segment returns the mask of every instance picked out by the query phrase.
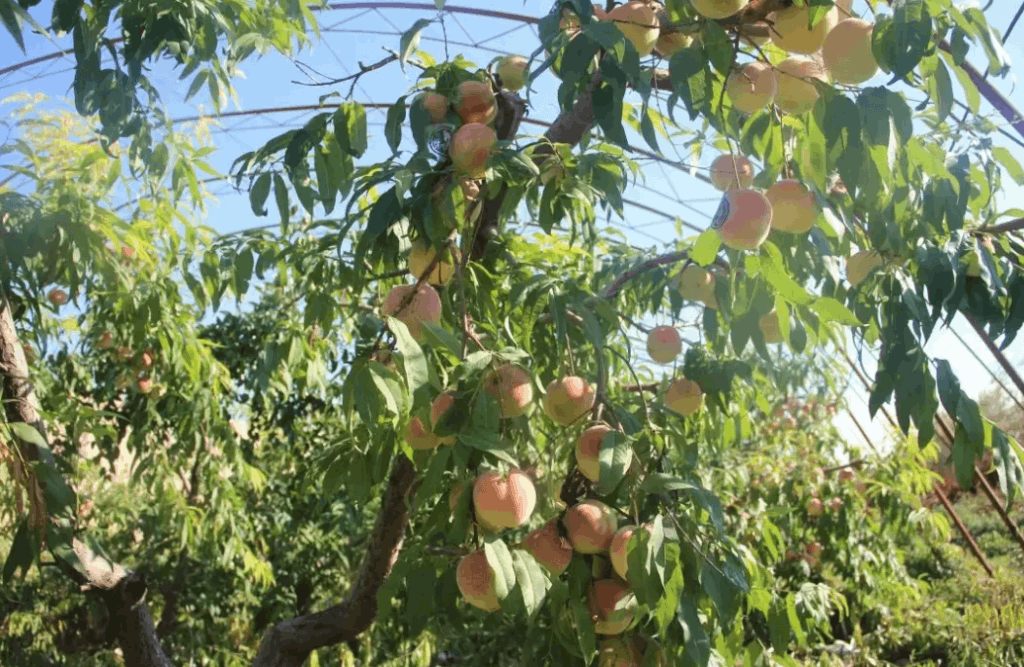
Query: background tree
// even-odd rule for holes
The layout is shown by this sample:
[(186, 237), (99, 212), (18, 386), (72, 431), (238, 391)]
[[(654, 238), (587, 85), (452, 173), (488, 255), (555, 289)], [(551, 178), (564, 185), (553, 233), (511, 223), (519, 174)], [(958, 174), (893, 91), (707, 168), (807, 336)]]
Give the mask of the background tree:
[[(869, 43), (859, 22), (838, 54), (824, 40), (851, 30), (831, 4), (770, 1), (731, 6), (631, 2), (604, 15), (588, 3), (561, 2), (544, 19), (529, 81), (550, 67), (560, 77), (561, 114), (537, 142), (518, 132), (527, 102), (515, 92), (517, 65), (501, 61), (486, 69), (459, 57), (437, 60), (416, 50), (421, 21), (405, 33), (391, 62), (418, 64), (419, 78), (389, 109), (383, 137), (391, 154), (373, 162), (364, 106), (350, 98), (239, 158), (231, 170), (261, 216), (272, 192), (282, 226), (214, 239), (201, 224), (203, 151), (170, 132), (154, 135), (166, 115), (137, 101), (140, 90), (156, 99), (141, 70), (152, 57), (169, 55), (219, 100), (235, 64), (268, 40), (283, 51), (314, 17), (297, 3), (185, 4), (157, 17), (134, 6), (55, 1), (54, 29), (74, 33), (78, 111), (97, 114), (104, 138), (132, 137), (126, 150), (60, 140), (47, 125), (16, 146), (35, 182), (29, 194), (4, 193), (7, 225), (0, 332), (11, 476), (28, 502), (15, 515), (5, 579), (44, 563), (92, 594), (93, 607), (57, 606), (77, 628), (69, 634), (27, 633), (41, 657), (60, 642), (89, 650), (117, 643), (128, 665), (170, 665), (176, 652), (215, 661), (298, 666), (317, 650), (340, 645), (370, 661), (378, 639), (400, 660), (423, 662), (441, 631), (475, 617), (481, 639), (511, 630), (521, 645), (489, 644), (528, 664), (766, 663), (807, 647), (841, 603), (827, 588), (786, 586), (787, 567), (739, 542), (715, 492), (716, 468), (772, 430), (770, 415), (793, 395), (815, 395), (796, 360), (848, 346), (881, 348), (869, 409), (892, 403), (900, 429), (927, 446), (940, 403), (956, 421), (952, 452), (959, 478), (970, 480), (985, 449), (993, 449), (1002, 491), (1012, 499), (1023, 478), (1019, 445), (984, 418), (944, 360), (930, 358), (923, 346), (937, 325), (965, 313), (1005, 346), (1021, 326), (1021, 243), (991, 194), (1022, 168), (1006, 149), (993, 148), (985, 127), (950, 126), (953, 70), (975, 115), (980, 78), (963, 59), (968, 49), (984, 52), (992, 75), (1006, 75), (1009, 65), (983, 12), (936, 0), (905, 1), (876, 16)], [(638, 250), (596, 226), (598, 208), (622, 212), (622, 191), (639, 169), (626, 151), (634, 134), (657, 150), (681, 103), (694, 127), (726, 154), (711, 175), (726, 192), (711, 228), (661, 256)], [(99, 482), (75, 467), (87, 445), (111, 462), (127, 456), (137, 496), (110, 497), (103, 548), (88, 537), (78, 481)], [(667, 376), (639, 363), (633, 340), (656, 318), (696, 332)], [(803, 457), (839, 449), (815, 427), (776, 443), (783, 454)], [(368, 528), (359, 558), (321, 547), (338, 526)], [(22, 341), (28, 334), (48, 353), (37, 403)], [(927, 475), (921, 471), (886, 508), (897, 526), (911, 525), (904, 506)], [(154, 623), (146, 595), (153, 574), (135, 563), (164, 568), (160, 620)], [(112, 17), (125, 37), (111, 70), (98, 65)], [(868, 86), (850, 66), (872, 58), (892, 78), (888, 86)], [(855, 549), (833, 564), (850, 583), (870, 572)], [(118, 183), (142, 197), (128, 216), (116, 211), (109, 192)], [(3, 2), (5, 25), (18, 41), (27, 3)], [(792, 481), (760, 499), (784, 507), (805, 495)], [(597, 422), (608, 428), (596, 450), (576, 445), (583, 429)], [(262, 294), (250, 314), (222, 317), (223, 307)], [(787, 530), (829, 540), (821, 525), (797, 519)], [(887, 557), (876, 572), (900, 582), (900, 561)], [(772, 96), (754, 80), (772, 65)], [(340, 491), (364, 508), (346, 512)], [(927, 97), (915, 114), (907, 96)], [(71, 301), (74, 317), (54, 318)], [(528, 222), (549, 236), (524, 234)], [(319, 483), (324, 500), (306, 498)]]

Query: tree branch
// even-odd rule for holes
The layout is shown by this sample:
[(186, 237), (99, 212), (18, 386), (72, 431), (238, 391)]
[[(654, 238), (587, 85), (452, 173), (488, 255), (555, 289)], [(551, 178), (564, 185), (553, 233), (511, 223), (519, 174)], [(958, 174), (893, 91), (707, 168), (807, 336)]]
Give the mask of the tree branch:
[(409, 511), (407, 500), (416, 478), (416, 471), (408, 458), (400, 455), (390, 474), (386, 491), (365, 556), (347, 598), (340, 604), (322, 611), (280, 622), (267, 631), (254, 663), (254, 667), (301, 667), (312, 650), (354, 639), (371, 625), (377, 615), (377, 593), (397, 559), (405, 536)]

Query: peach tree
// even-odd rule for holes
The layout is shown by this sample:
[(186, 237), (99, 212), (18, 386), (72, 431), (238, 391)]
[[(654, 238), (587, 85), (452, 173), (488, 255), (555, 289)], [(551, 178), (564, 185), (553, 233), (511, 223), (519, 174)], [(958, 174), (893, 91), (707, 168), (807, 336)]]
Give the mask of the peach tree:
[[(831, 0), (558, 3), (539, 23), (541, 42), (531, 55), (482, 63), (422, 56), (416, 46), (426, 18), (405, 32), (391, 61), (420, 70), (415, 86), (391, 104), (381, 138), (369, 134), (364, 106), (350, 98), (235, 160), (231, 171), (259, 217), (275, 207), (281, 233), (257, 231), (213, 239), (201, 224), (203, 152), (160, 132), (161, 113), (142, 65), (168, 55), (218, 102), (229, 89), (233, 66), (260, 48), (288, 49), (317, 21), (305, 5), (265, 0), (222, 6), (196, 0), (156, 16), (126, 2), (116, 15), (125, 36), (113, 69), (102, 69), (98, 52), (115, 7), (56, 0), (52, 29), (74, 34), (78, 112), (98, 116), (103, 142), (89, 159), (62, 143), (17, 146), (36, 179), (32, 197), (3, 193), (10, 238), (0, 333), (12, 477), (27, 494), (3, 571), (7, 579), (45, 558), (100, 601), (107, 614), (106, 636), (132, 665), (171, 665), (147, 606), (145, 570), (118, 566), (89, 543), (68, 464), (88, 432), (113, 459), (122, 442), (139, 462), (133, 478), (154, 492), (189, 547), (238, 555), (248, 577), (269, 577), (257, 524), (245, 528), (244, 491), (267, 484), (248, 435), (232, 417), (240, 402), (272, 413), (299, 392), (331, 404), (330, 438), (301, 469), (321, 482), (320, 493), (373, 501), (378, 510), (343, 600), (275, 622), (250, 654), (255, 665), (300, 665), (317, 649), (344, 643), (354, 652), (372, 623), (400, 621), (413, 633), (458, 613), (494, 628), (513, 618), (526, 660), (542, 664), (771, 664), (806, 639), (830, 602), (813, 609), (774, 585), (774, 564), (728, 531), (707, 458), (725, 443), (755, 442), (774, 412), (762, 385), (779, 381), (778, 355), (812, 356), (852, 344), (880, 351), (869, 408), (892, 404), (902, 431), (928, 443), (939, 404), (956, 420), (953, 454), (958, 474), (969, 481), (983, 452), (993, 449), (1003, 491), (1011, 500), (1024, 479), (1019, 445), (982, 417), (945, 360), (930, 358), (923, 346), (935, 329), (961, 313), (1008, 346), (1024, 321), (1023, 245), (995, 199), (1005, 176), (1024, 183), (1024, 171), (979, 113), (981, 93), (996, 95), (965, 57), (984, 58), (993, 77), (1008, 74), (1009, 62), (983, 11), (941, 0), (870, 3), (870, 22)], [(710, 229), (695, 237), (672, 239), (664, 255), (637, 249), (598, 225), (599, 210), (624, 215), (623, 191), (640, 172), (630, 142), (645, 141), (654, 151), (680, 126), (720, 152), (707, 179), (724, 194)], [(202, 318), (262, 290), (292, 316), (258, 340), (256, 367), (232, 366), (194, 326)], [(531, 83), (550, 70), (559, 78), (560, 114), (540, 139), (521, 131)], [(23, 337), (58, 346), (50, 379), (29, 372)], [(38, 384), (72, 454), (52, 447), (30, 381)], [(127, 220), (112, 205), (111, 189), (120, 182), (144, 195)], [(29, 2), (0, 0), (5, 25), (18, 41)], [(71, 339), (46, 314), (69, 301), (82, 309)], [(747, 635), (742, 620), (755, 612), (771, 619), (770, 642)], [(61, 393), (57, 379), (77, 378), (79, 393)], [(954, 77), (967, 114), (956, 119)], [(196, 512), (198, 479), (208, 504)], [(681, 328), (697, 332), (683, 351)], [(879, 70), (887, 84), (867, 85)], [(90, 383), (101, 394), (80, 399)], [(288, 456), (273, 469), (288, 475)]]

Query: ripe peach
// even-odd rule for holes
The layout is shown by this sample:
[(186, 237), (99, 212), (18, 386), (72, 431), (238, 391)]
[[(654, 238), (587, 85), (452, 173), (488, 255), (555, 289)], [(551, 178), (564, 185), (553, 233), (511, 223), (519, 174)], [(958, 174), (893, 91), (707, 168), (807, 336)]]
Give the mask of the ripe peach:
[(664, 400), (667, 407), (671, 410), (685, 416), (692, 414), (699, 410), (703, 403), (704, 397), (702, 389), (697, 383), (684, 378), (679, 378), (668, 386)]
[[(437, 254), (437, 249), (429, 246), (421, 239), (416, 239), (412, 244), (408, 259), (409, 270), (414, 279), (418, 280), (425, 273)], [(441, 286), (449, 281), (453, 273), (453, 252), (446, 247), (442, 252), (441, 257), (425, 280), (432, 285)]]
[(61, 306), (67, 303), (68, 299), (68, 294), (63, 289), (55, 288), (48, 293), (48, 300), (55, 306)]
[(726, 91), (736, 109), (747, 114), (753, 113), (767, 106), (773, 102), (777, 91), (777, 83), (775, 73), (770, 64), (760, 61), (753, 61), (732, 72), (729, 76), (726, 83)]
[(770, 233), (773, 213), (771, 204), (763, 194), (754, 190), (746, 189), (734, 189), (726, 192), (710, 226), (718, 231), (724, 245), (735, 250), (753, 250), (759, 247), (767, 238)]
[(485, 550), (478, 550), (461, 559), (457, 568), (457, 585), (466, 602), (484, 611), (490, 612), (497, 611), (500, 607), (495, 588), (495, 575), (487, 560)]
[(759, 327), (764, 337), (765, 342), (769, 344), (780, 343), (785, 342), (779, 327), (779, 321), (777, 312), (773, 309), (771, 312), (759, 318)]
[(741, 155), (723, 154), (712, 162), (709, 175), (714, 187), (722, 191), (738, 188), (750, 188), (754, 179), (754, 167), (750, 160)]
[(536, 506), (536, 490), (530, 478), (519, 469), (513, 468), (507, 475), (503, 476), (496, 472), (486, 472), (477, 477), (473, 489), (474, 508), (478, 519), (483, 524), (500, 528), (516, 528), (525, 524)]
[(662, 29), (659, 33), (659, 36), (654, 48), (654, 52), (661, 57), (668, 59), (692, 44), (693, 40), (693, 36), (676, 31), (671, 31)]
[(808, 502), (807, 509), (808, 515), (812, 517), (817, 517), (822, 515), (824, 508), (822, 501), (817, 498), (813, 498)]
[(533, 390), (529, 374), (519, 366), (509, 365), (504, 365), (495, 369), (489, 376), (486, 382), (486, 388), (489, 394), (495, 397), (499, 402), (502, 417), (515, 417), (523, 414), (526, 410), (533, 398)]
[(571, 425), (587, 413), (593, 407), (597, 395), (586, 380), (577, 376), (567, 376), (549, 383), (546, 389), (546, 395), (543, 402), (544, 411), (552, 419), (562, 425)]
[(97, 339), (96, 348), (103, 350), (109, 349), (113, 345), (114, 337), (112, 333), (108, 331), (104, 331)]
[(827, 35), (838, 22), (838, 12), (833, 8), (812, 28), (808, 28), (809, 22), (809, 7), (792, 6), (776, 12), (768, 18), (774, 23), (771, 35), (773, 42), (782, 49), (791, 53), (810, 54), (817, 52), (821, 47)]
[(801, 114), (812, 109), (820, 96), (812, 80), (816, 79), (824, 83), (829, 83), (828, 73), (823, 64), (816, 59), (802, 56), (791, 56), (778, 64), (775, 69), (777, 78), (777, 90), (775, 102), (783, 112), (794, 114)]
[(674, 327), (666, 326), (656, 326), (649, 332), (647, 340), (647, 351), (652, 360), (660, 364), (669, 364), (682, 352), (682, 342), (678, 332)]
[(578, 439), (575, 454), (578, 469), (588, 479), (593, 482), (599, 481), (600, 468), (599, 453), (604, 436), (613, 430), (605, 424), (597, 424), (585, 430)]
[(645, 57), (651, 53), (658, 39), (659, 33), (659, 21), (655, 9), (642, 0), (631, 0), (625, 4), (617, 6), (607, 14), (607, 18), (615, 23), (634, 47), (641, 57)]
[(570, 543), (559, 535), (556, 519), (552, 519), (543, 526), (531, 532), (524, 541), (523, 548), (527, 551), (553, 576), (559, 576), (566, 570), (573, 556), (573, 551)]
[(415, 450), (430, 450), (436, 448), (439, 443), (438, 439), (434, 433), (426, 429), (422, 421), (419, 417), (415, 417), (407, 423), (405, 434), (405, 438), (410, 447)]
[(868, 250), (862, 250), (847, 258), (846, 263), (846, 273), (848, 282), (854, 287), (865, 279), (871, 270), (883, 264), (882, 258), (878, 253)]
[(566, 511), (562, 520), (567, 530), (571, 544), (576, 552), (584, 554), (599, 554), (607, 551), (610, 545), (617, 528), (617, 517), (610, 507), (600, 501), (589, 499), (581, 502)]
[(155, 360), (155, 354), (152, 350), (147, 350), (141, 355), (140, 360), (140, 366), (143, 368), (149, 368), (154, 364)]
[(849, 468), (845, 468), (840, 470), (837, 476), (839, 481), (846, 482), (855, 479), (855, 474), (853, 470)]
[(815, 541), (808, 544), (805, 548), (805, 553), (813, 558), (819, 558), (823, 552), (823, 546), (819, 542)]
[[(431, 405), (431, 429), (434, 429), (441, 418), (454, 404), (454, 395), (450, 392), (444, 392), (436, 397)], [(438, 437), (438, 444), (445, 445), (454, 445), (456, 440), (456, 435), (451, 435), (442, 438)]]
[[(629, 525), (619, 529), (614, 535), (609, 549), (611, 562), (614, 570), (618, 576), (625, 580), (628, 571), (627, 554), (627, 550), (628, 544), (636, 529), (636, 526)], [(653, 533), (653, 527), (646, 523), (644, 526), (649, 535)]]
[(721, 19), (726, 18), (735, 14), (747, 4), (747, 0), (691, 0), (691, 4), (696, 11), (701, 15), (710, 19)]
[[(388, 294), (383, 306), (383, 314), (396, 317), (408, 327), (410, 335), (418, 342), (423, 342), (425, 338), (422, 323), (427, 322), (439, 324), (441, 320), (441, 313), (442, 307), (439, 295), (434, 288), (424, 282), (418, 285), (402, 285), (394, 287)], [(414, 294), (408, 304), (399, 312), (400, 308), (409, 294)]]
[(426, 91), (419, 98), (419, 102), (422, 107), (427, 113), (431, 123), (440, 123), (444, 121), (447, 115), (449, 107), (449, 101), (447, 97), (434, 91)]
[(499, 63), (496, 69), (496, 73), (500, 78), (504, 88), (513, 92), (521, 90), (525, 85), (527, 77), (527, 69), (528, 62), (525, 57), (517, 55), (511, 55), (503, 58)]
[(641, 648), (642, 643), (618, 636), (611, 636), (601, 640), (599, 647), (598, 667), (640, 667), (644, 659), (644, 654)]
[(879, 68), (872, 51), (872, 37), (874, 24), (858, 18), (848, 18), (839, 22), (827, 35), (822, 46), (822, 59), (833, 80), (838, 83), (854, 85), (866, 82), (876, 74)]
[(453, 136), (449, 148), (449, 154), (456, 170), (469, 178), (483, 178), (486, 172), (486, 165), (497, 141), (497, 136), (494, 130), (486, 125), (475, 123), (467, 123), (459, 128)]
[(149, 394), (152, 389), (152, 380), (147, 377), (138, 377), (136, 380), (136, 387), (139, 392), (143, 394)]
[(633, 619), (637, 605), (630, 589), (611, 579), (604, 579), (592, 583), (588, 591), (588, 608), (595, 623), (595, 632), (599, 634), (616, 635), (621, 634), (629, 626)]
[(772, 205), (772, 228), (786, 232), (795, 233), (806, 233), (813, 227), (820, 212), (820, 208), (810, 190), (800, 182), (792, 179), (785, 179), (775, 183), (765, 192), (765, 196)]
[(497, 112), (496, 100), (490, 84), (475, 80), (469, 80), (460, 84), (457, 89), (453, 106), (465, 124), (487, 124), (493, 121)]
[(843, 506), (844, 502), (841, 498), (837, 497), (833, 497), (829, 502), (829, 507), (831, 511), (836, 512)]

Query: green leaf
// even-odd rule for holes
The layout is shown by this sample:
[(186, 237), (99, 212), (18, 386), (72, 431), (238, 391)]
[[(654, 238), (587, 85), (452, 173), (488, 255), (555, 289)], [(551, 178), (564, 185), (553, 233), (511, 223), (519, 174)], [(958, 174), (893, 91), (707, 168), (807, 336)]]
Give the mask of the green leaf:
[(333, 116), (333, 124), (336, 141), (343, 150), (353, 157), (361, 157), (367, 148), (367, 126), (365, 110), (361, 104), (353, 101), (342, 103)]
[(513, 466), (517, 466), (518, 462), (514, 455), (516, 453), (509, 448), (507, 444), (503, 443), (497, 435), (488, 432), (477, 430), (469, 432), (461, 432), (457, 435), (458, 441), (468, 446), (491, 455)]
[(238, 299), (241, 299), (247, 292), (252, 275), (254, 266), (254, 256), (250, 249), (246, 248), (236, 255), (234, 263), (234, 288)]
[(779, 295), (792, 303), (800, 305), (811, 305), (814, 299), (804, 287), (795, 281), (790, 275), (786, 269), (782, 255), (776, 246), (770, 241), (766, 241), (761, 247), (761, 255), (753, 259), (759, 260), (759, 271)]
[(931, 83), (936, 100), (936, 108), (938, 116), (938, 121), (941, 122), (951, 114), (954, 101), (954, 97), (951, 78), (944, 62), (940, 59), (936, 59), (936, 68)]
[(859, 321), (855, 315), (841, 302), (836, 299), (829, 297), (818, 297), (812, 305), (812, 309), (820, 315), (823, 321), (835, 321), (848, 326), (863, 326), (863, 323)]
[(429, 19), (420, 18), (416, 21), (410, 29), (403, 33), (400, 42), (399, 57), (400, 67), (404, 72), (404, 65), (413, 51), (415, 51), (419, 44), (421, 33), (425, 27), (433, 22)]
[(517, 586), (521, 594), (528, 617), (533, 617), (540, 608), (551, 585), (550, 577), (534, 558), (531, 554), (520, 549), (514, 549), (511, 553), (514, 572)]
[(406, 96), (401, 96), (389, 109), (387, 115), (385, 127), (385, 136), (388, 144), (394, 154), (397, 154), (402, 135), (402, 129), (406, 116)]
[(25, 575), (37, 557), (38, 545), (33, 538), (33, 531), (29, 529), (27, 517), (21, 521), (13, 539), (3, 570), (3, 581), (6, 585), (20, 568)]
[(712, 90), (710, 73), (707, 68), (707, 59), (703, 48), (699, 43), (682, 50), (673, 56), (670, 62), (670, 76), (675, 93), (683, 100), (691, 120), (695, 120), (700, 114), (709, 100)]
[(711, 655), (710, 641), (701, 621), (694, 601), (685, 595), (680, 597), (677, 612), (677, 618), (682, 629), (683, 633), (686, 654), (697, 667), (708, 667)]
[(398, 348), (402, 356), (402, 365), (404, 369), (410, 395), (414, 395), (419, 389), (429, 383), (429, 371), (426, 358), (421, 347), (411, 335), (405, 323), (393, 317), (387, 316), (385, 321), (389, 329), (395, 336)]
[(600, 468), (599, 481), (594, 488), (598, 495), (607, 495), (615, 489), (624, 477), (632, 461), (633, 455), (632, 449), (625, 435), (615, 431), (608, 433), (603, 437), (599, 454)]
[(715, 259), (719, 251), (722, 242), (721, 237), (717, 231), (713, 229), (708, 229), (701, 233), (694, 245), (690, 253), (690, 259), (700, 266), (704, 267), (710, 265)]
[(511, 554), (507, 546), (498, 535), (490, 535), (486, 537), (484, 548), (488, 563), (492, 569), (495, 589), (499, 601), (504, 601), (516, 583), (516, 576)]
[(31, 425), (24, 422), (9, 422), (8, 426), (15, 436), (21, 440), (34, 446), (46, 449), (49, 449), (49, 445), (36, 428)]
[(270, 194), (270, 171), (264, 171), (253, 181), (253, 185), (249, 192), (249, 205), (255, 214), (261, 217), (268, 213), (265, 207), (266, 199)]
[(1007, 148), (998, 146), (992, 148), (993, 157), (998, 161), (1009, 174), (1012, 179), (1019, 185), (1024, 185), (1024, 169)]
[(950, 416), (955, 418), (957, 414), (961, 394), (962, 394), (958, 378), (954, 374), (948, 361), (943, 359), (937, 359), (936, 370), (936, 379), (937, 387), (940, 399), (945, 410)]
[(277, 206), (281, 218), (282, 224), (287, 224), (290, 219), (288, 189), (286, 183), (281, 175), (275, 172), (273, 175), (274, 193)]
[(725, 76), (730, 72), (734, 57), (733, 43), (729, 35), (717, 21), (704, 21), (701, 31), (701, 40), (711, 63), (718, 72)]
[(404, 413), (405, 403), (404, 396), (398, 376), (393, 370), (375, 361), (367, 363), (367, 369), (374, 384), (383, 398), (387, 409), (396, 416)]
[(22, 17), (25, 13), (24, 10), (17, 6), (14, 0), (0, 0), (0, 19), (19, 47), (24, 55), (26, 52), (22, 34)]
[(994, 453), (994, 464), (997, 470), (1000, 490), (1006, 498), (1006, 506), (1008, 510), (1011, 505), (1018, 490), (1024, 491), (1024, 467), (1021, 462), (1020, 453), (1020, 446), (997, 427), (992, 428), (992, 446)]

